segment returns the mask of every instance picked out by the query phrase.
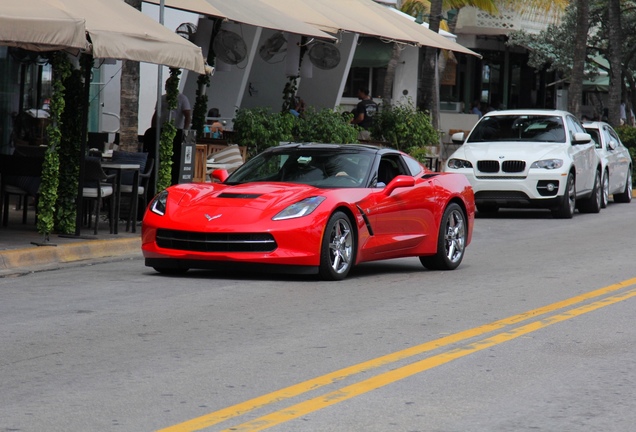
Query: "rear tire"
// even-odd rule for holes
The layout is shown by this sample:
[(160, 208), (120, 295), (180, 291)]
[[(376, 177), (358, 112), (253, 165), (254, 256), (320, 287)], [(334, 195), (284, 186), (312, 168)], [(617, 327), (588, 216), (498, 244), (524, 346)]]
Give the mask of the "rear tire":
[(459, 266), (463, 258), (465, 251), (467, 236), (466, 216), (461, 207), (455, 203), (451, 203), (444, 212), (440, 224), (437, 247), (437, 254), (430, 256), (423, 256), (419, 257), (420, 261), (424, 267), (433, 270), (453, 270)]
[(573, 173), (569, 172), (566, 183), (565, 193), (560, 204), (557, 208), (553, 210), (553, 216), (557, 218), (566, 219), (572, 218), (575, 210), (576, 205), (575, 186), (575, 181)]
[(348, 216), (342, 212), (338, 211), (333, 214), (327, 223), (321, 246), (321, 257), (320, 261), (319, 274), (322, 279), (332, 281), (344, 279), (346, 277), (353, 266), (355, 258), (356, 244), (355, 237), (351, 222)]
[(609, 198), (609, 176), (607, 171), (605, 171), (603, 175), (602, 184), (602, 199), (601, 206), (602, 208), (606, 208), (608, 204)]
[(623, 192), (613, 195), (614, 202), (621, 203), (627, 203), (631, 202), (632, 198), (632, 170), (631, 165), (629, 168), (625, 186)]
[(602, 206), (602, 196), (603, 194), (601, 182), (601, 175), (598, 170), (595, 175), (595, 179), (593, 188), (591, 196), (581, 201), (579, 205), (579, 211), (583, 213), (599, 213)]

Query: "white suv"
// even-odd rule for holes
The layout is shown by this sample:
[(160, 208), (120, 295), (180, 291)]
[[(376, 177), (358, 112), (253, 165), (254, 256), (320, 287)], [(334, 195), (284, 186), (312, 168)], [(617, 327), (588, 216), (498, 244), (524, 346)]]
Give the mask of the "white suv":
[(509, 110), (490, 112), (483, 116), (466, 138), (463, 132), (452, 135), (453, 143), (464, 144), (451, 155), (444, 167), (444, 171), (465, 174), (473, 188), (478, 212), (496, 212), (499, 208), (512, 207), (550, 208), (556, 218), (571, 218), (576, 208), (581, 212), (598, 213), (601, 207), (601, 163), (590, 136), (576, 118), (568, 112), (557, 110)]

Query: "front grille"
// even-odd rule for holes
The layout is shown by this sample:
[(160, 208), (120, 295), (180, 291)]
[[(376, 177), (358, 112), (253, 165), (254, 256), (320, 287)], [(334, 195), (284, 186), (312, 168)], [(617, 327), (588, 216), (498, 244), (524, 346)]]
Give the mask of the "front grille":
[(502, 171), (508, 173), (514, 173), (523, 172), (525, 169), (526, 164), (525, 161), (521, 161), (507, 160), (509, 161), (504, 161), (502, 164)]
[(276, 241), (270, 233), (207, 233), (183, 231), (161, 229), (157, 231), (156, 243), (159, 247), (163, 248), (197, 252), (273, 252), (277, 247)]
[(518, 191), (480, 191), (475, 193), (475, 199), (482, 201), (524, 201), (530, 199), (525, 193)]
[(495, 173), (499, 172), (499, 162), (495, 160), (485, 160), (481, 161), (477, 161), (477, 167), (480, 172), (491, 173)]

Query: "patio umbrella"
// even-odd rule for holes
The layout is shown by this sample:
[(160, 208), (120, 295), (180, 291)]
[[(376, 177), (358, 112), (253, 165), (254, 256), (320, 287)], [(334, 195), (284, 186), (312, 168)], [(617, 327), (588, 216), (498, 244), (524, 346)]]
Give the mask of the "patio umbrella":
[(137, 61), (165, 65), (170, 67), (187, 69), (201, 74), (205, 73), (205, 61), (200, 48), (170, 30), (150, 17), (127, 4), (122, 0), (56, 0), (71, 14), (85, 19), (87, 33), (90, 44), (90, 51), (95, 58), (106, 58)]
[(77, 50), (87, 48), (85, 29), (85, 20), (78, 16), (67, 12), (57, 0), (29, 0), (4, 2), (0, 8), (0, 45), (17, 47), (33, 51), (49, 51), (72, 48)]

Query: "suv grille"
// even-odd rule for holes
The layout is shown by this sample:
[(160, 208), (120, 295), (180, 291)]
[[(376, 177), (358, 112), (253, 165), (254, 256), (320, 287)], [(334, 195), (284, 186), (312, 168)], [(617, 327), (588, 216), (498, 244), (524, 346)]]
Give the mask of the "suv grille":
[(487, 173), (495, 173), (499, 172), (499, 162), (495, 160), (486, 160), (482, 161), (478, 161), (477, 163), (477, 167), (479, 171)]
[(276, 249), (277, 245), (272, 235), (268, 233), (207, 233), (183, 231), (160, 229), (157, 233), (156, 241), (158, 246), (164, 248), (189, 251), (204, 252), (270, 252)]
[(512, 160), (508, 161), (504, 161), (502, 164), (502, 171), (505, 172), (510, 173), (523, 172), (525, 169), (525, 165), (526, 165), (525, 161), (517, 161)]

